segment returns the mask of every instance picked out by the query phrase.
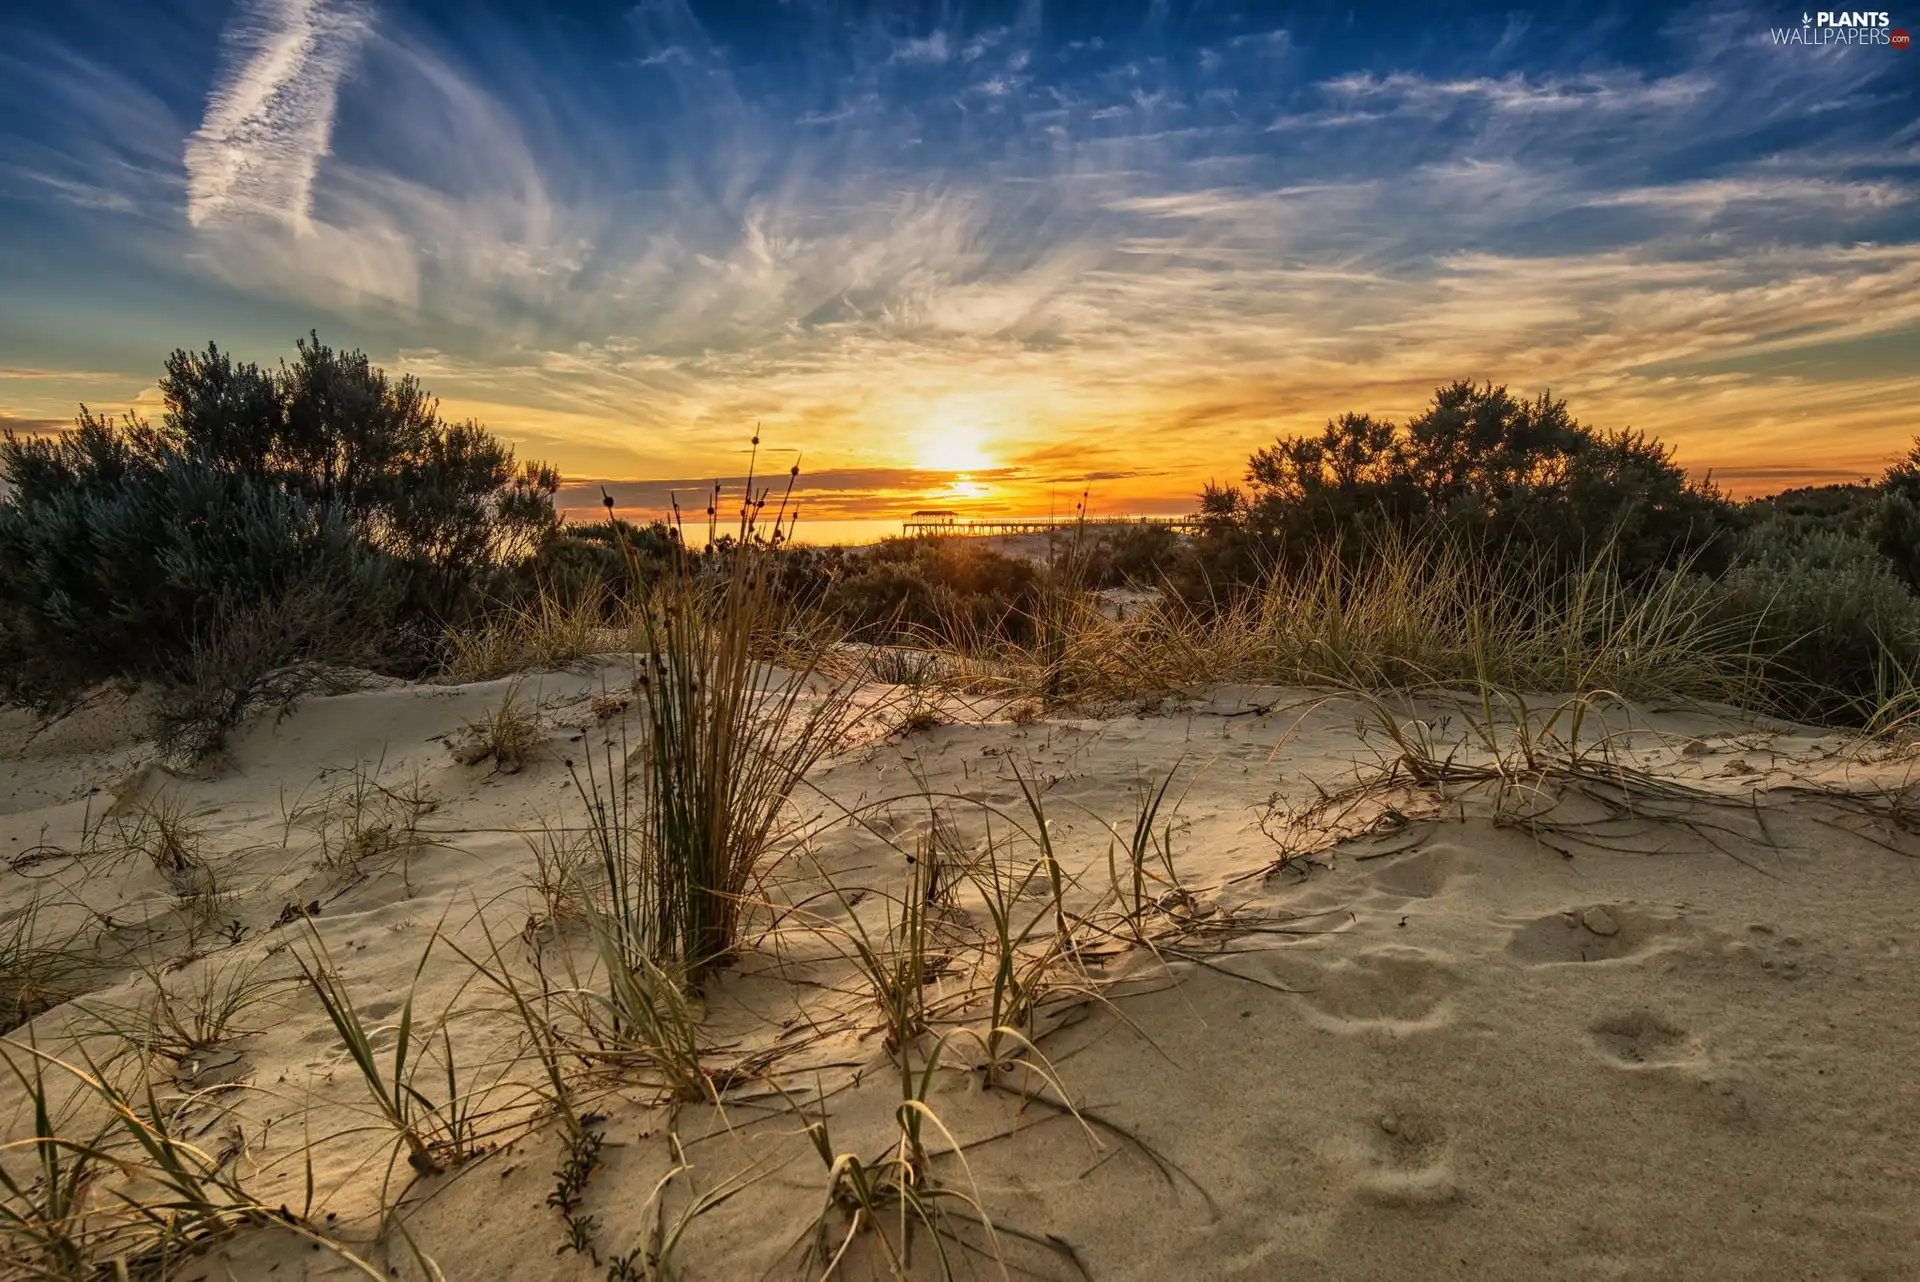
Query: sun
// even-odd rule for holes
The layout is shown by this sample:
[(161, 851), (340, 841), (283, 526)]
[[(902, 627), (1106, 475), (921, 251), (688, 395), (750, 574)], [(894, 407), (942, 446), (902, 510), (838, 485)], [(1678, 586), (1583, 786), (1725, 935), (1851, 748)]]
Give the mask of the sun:
[(970, 425), (942, 425), (924, 428), (918, 440), (917, 466), (923, 470), (956, 473), (967, 473), (991, 469), (994, 465), (986, 453), (984, 437), (979, 429)]

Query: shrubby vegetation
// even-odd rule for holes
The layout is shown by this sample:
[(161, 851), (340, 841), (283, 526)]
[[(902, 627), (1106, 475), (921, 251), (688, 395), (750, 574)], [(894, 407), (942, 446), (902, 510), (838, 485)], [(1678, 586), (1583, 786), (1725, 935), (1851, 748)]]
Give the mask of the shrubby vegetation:
[(1905, 702), (1905, 694), (1920, 671), (1920, 602), (1892, 566), (1864, 539), (1833, 530), (1806, 530), (1778, 520), (1767, 520), (1736, 537), (1733, 567), (1717, 579), (1699, 583), (1700, 596), (1711, 616), (1732, 628), (1762, 664), (1769, 703), (1777, 710), (1809, 721), (1848, 724), (1872, 723), (1884, 708)]
[(1660, 595), (1673, 580), (1702, 617), (1696, 641), (1748, 656), (1756, 674), (1741, 700), (1790, 716), (1859, 724), (1902, 702), (1920, 666), (1920, 448), (1890, 470), (1882, 483), (1799, 489), (1737, 505), (1708, 483), (1691, 483), (1666, 447), (1637, 433), (1595, 431), (1575, 422), (1559, 400), (1513, 398), (1504, 388), (1460, 382), (1439, 389), (1426, 412), (1403, 425), (1351, 413), (1332, 420), (1319, 435), (1285, 438), (1251, 456), (1243, 487), (1209, 486), (1201, 501), (1210, 524), (1187, 558), (1168, 563), (1168, 579), (1190, 606), (1215, 609), (1288, 581), (1319, 575), (1329, 561), (1362, 568), (1381, 557), (1407, 560), (1410, 548), (1445, 548), (1518, 585), (1502, 608), (1536, 632), (1553, 632), (1566, 611), (1567, 590), (1599, 566), (1628, 595)]
[(1498, 554), (1571, 569), (1606, 551), (1624, 576), (1633, 582), (1684, 564), (1717, 567), (1735, 506), (1710, 485), (1691, 482), (1666, 447), (1638, 433), (1597, 431), (1573, 420), (1562, 400), (1514, 398), (1504, 387), (1458, 382), (1438, 390), (1428, 410), (1403, 425), (1352, 412), (1331, 420), (1319, 435), (1284, 438), (1251, 456), (1244, 486), (1208, 486), (1200, 507), (1213, 526), (1197, 548), (1207, 588), (1252, 581), (1279, 568), (1299, 569), (1329, 554), (1361, 557), (1388, 533), (1480, 546)]
[(273, 370), (237, 363), (216, 347), (171, 355), (159, 384), (167, 408), (160, 422), (112, 421), (83, 409), (74, 430), (57, 438), (0, 440), (0, 475), (10, 490), (0, 509), (0, 694), (46, 707), (106, 678), (148, 679), (197, 693), (199, 714), (230, 715), (260, 680), (291, 665), (355, 664), (419, 671), (432, 660), (437, 631), (478, 608), (503, 573), (539, 548), (558, 525), (552, 501), (559, 480), (550, 468), (516, 464), (512, 451), (476, 423), (448, 423), (412, 377), (392, 380), (359, 352), (339, 353), (312, 337), (299, 343), (296, 360)]
[[(1061, 534), (1039, 558), (968, 540), (890, 539), (868, 549), (781, 547), (763, 568), (783, 634), (946, 646), (973, 656), (1025, 654), (1049, 698), (1113, 690), (1116, 682), (1240, 677), (1352, 683), (1474, 679), (1571, 680), (1604, 667), (1655, 688), (1660, 670), (1717, 674), (1676, 684), (1794, 716), (1865, 724), (1907, 700), (1920, 659), (1920, 445), (1878, 484), (1799, 489), (1741, 505), (1686, 476), (1667, 447), (1638, 433), (1595, 430), (1576, 421), (1562, 401), (1457, 381), (1405, 424), (1352, 413), (1253, 453), (1240, 484), (1206, 487), (1197, 537), (1158, 527), (1084, 527)], [(0, 442), (0, 698), (53, 706), (100, 679), (151, 680), (170, 688), (173, 730), (211, 741), (260, 694), (288, 698), (329, 665), (488, 675), (642, 637), (661, 584), (727, 585), (747, 547), (733, 536), (694, 548), (668, 523), (560, 522), (553, 470), (525, 463), (476, 423), (449, 424), (413, 379), (391, 379), (359, 353), (337, 353), (312, 336), (277, 370), (236, 363), (218, 348), (172, 354), (160, 385), (167, 409), (158, 425), (83, 413), (65, 436)], [(1092, 606), (1090, 592), (1121, 586), (1160, 588), (1160, 604), (1120, 627)], [(1127, 658), (1127, 675), (1074, 655), (1089, 644)], [(1652, 645), (1667, 657), (1653, 667), (1621, 655)]]

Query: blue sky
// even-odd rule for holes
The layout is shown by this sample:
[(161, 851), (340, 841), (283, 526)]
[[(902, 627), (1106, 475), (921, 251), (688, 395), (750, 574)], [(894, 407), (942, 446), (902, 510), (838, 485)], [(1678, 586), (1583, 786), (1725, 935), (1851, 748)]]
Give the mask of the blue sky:
[(1920, 426), (1920, 52), (1879, 43), (1776, 44), (1811, 13), (1782, 6), (1267, 6), (1248, 4), (833, 5), (793, 3), (486, 6), (367, 0), (259, 0), (206, 4), (83, 1), (10, 11), (0, 73), (0, 424), (44, 429), (68, 420), (76, 402), (150, 412), (165, 351), (213, 340), (258, 360), (279, 358), (307, 328), (420, 376), (454, 415), (472, 414), (588, 487), (610, 477), (623, 503), (655, 503), (664, 483), (733, 471), (755, 420), (769, 444), (802, 451), (816, 512), (876, 516), (935, 499), (1004, 510), (1040, 506), (1090, 485), (1104, 507), (1178, 511), (1206, 478), (1236, 475), (1249, 449), (1346, 409), (1412, 413), (1438, 382), (1463, 375), (1566, 395), (1585, 421), (1650, 429), (1742, 492), (1872, 472)]

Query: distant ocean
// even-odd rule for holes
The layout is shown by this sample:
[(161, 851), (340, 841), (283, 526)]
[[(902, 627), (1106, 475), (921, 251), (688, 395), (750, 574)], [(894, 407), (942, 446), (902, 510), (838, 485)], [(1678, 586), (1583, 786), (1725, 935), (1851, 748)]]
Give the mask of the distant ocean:
[[(901, 533), (902, 518), (808, 519), (803, 509), (796, 536), (797, 542), (819, 546), (828, 545), (864, 546)], [(604, 511), (598, 507), (571, 507), (562, 510), (569, 523), (591, 523), (604, 519)], [(640, 525), (652, 521), (652, 516), (622, 510), (617, 514)], [(698, 522), (687, 520), (689, 533), (704, 537), (705, 520), (703, 515)]]

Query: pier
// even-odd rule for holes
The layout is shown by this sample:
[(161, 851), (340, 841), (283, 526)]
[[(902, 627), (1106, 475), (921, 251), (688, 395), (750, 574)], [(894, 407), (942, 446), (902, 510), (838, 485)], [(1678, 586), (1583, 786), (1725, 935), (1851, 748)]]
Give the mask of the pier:
[(1181, 533), (1196, 533), (1206, 524), (1202, 519), (1192, 517), (1137, 516), (1037, 518), (963, 518), (955, 512), (926, 510), (910, 513), (902, 522), (902, 537), (981, 537), (1052, 533), (1077, 527), (1106, 529), (1146, 526), (1166, 528)]

